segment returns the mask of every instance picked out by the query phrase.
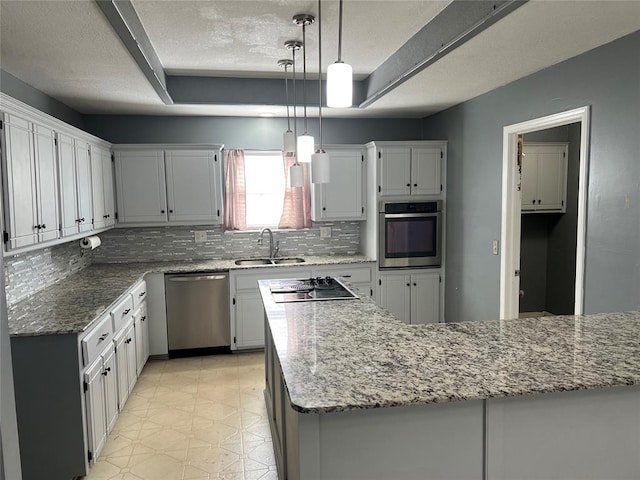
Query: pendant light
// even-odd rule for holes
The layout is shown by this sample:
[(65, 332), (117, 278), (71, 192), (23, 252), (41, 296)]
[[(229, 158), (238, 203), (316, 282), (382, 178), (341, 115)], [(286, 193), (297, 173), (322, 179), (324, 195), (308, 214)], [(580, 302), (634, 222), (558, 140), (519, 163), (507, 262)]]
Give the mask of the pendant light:
[(321, 31), (321, 0), (318, 0), (318, 73), (319, 77), (318, 81), (319, 85), (319, 141), (318, 150), (311, 156), (312, 170), (311, 178), (313, 183), (328, 183), (330, 180), (330, 155), (324, 151), (322, 147), (322, 64)]
[(295, 59), (296, 51), (302, 47), (302, 43), (296, 40), (290, 40), (285, 42), (285, 47), (292, 52), (293, 92), (293, 102), (294, 122), (293, 149), (295, 153), (295, 162), (289, 169), (289, 181), (290, 187), (302, 187), (304, 184), (304, 174), (302, 166), (299, 164), (298, 159), (295, 137), (297, 136), (297, 118), (296, 95), (296, 66)]
[(287, 120), (287, 131), (283, 135), (283, 151), (286, 153), (295, 153), (296, 143), (295, 134), (291, 129), (290, 120), (289, 99), (288, 82), (289, 84), (288, 75), (288, 68), (293, 65), (293, 61), (290, 59), (282, 59), (278, 61), (278, 65), (284, 68), (285, 74), (285, 92), (286, 98)]
[(342, 48), (342, 27), (343, 5), (343, 0), (339, 1), (339, 21), (338, 44), (338, 58), (336, 62), (330, 65), (327, 70), (327, 105), (330, 107), (339, 108), (352, 107), (352, 102), (353, 76), (352, 67), (348, 64), (343, 62), (341, 58)]
[(314, 152), (314, 137), (307, 132), (307, 111), (306, 88), (306, 26), (314, 23), (315, 19), (311, 14), (298, 14), (293, 17), (293, 22), (302, 26), (303, 42), (302, 40), (303, 56), (303, 91), (304, 113), (304, 133), (297, 137), (297, 161), (301, 163), (307, 163), (311, 162), (311, 156)]

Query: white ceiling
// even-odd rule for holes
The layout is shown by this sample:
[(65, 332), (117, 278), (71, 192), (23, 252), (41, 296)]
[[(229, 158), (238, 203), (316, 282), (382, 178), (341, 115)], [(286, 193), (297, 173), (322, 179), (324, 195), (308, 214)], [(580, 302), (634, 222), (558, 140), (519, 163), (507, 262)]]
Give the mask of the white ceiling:
[[(205, 105), (164, 105), (139, 69), (93, 0), (47, 1), (0, 0), (0, 68), (82, 113), (91, 114), (127, 114), (253, 116), (268, 112), (282, 117), (286, 114), (284, 107)], [(640, 1), (552, 0), (532, 0), (513, 12), (364, 109), (327, 109), (324, 116), (368, 117), (421, 117), (456, 104), (640, 29)], [(213, 0), (189, 1), (133, 0), (133, 4), (166, 72), (170, 74), (212, 76), (283, 77), (276, 60), (291, 56), (283, 46), (285, 40), (301, 38), (301, 29), (290, 20), (295, 13), (317, 13), (317, 0)], [(364, 79), (445, 7), (449, 1), (417, 0), (344, 0), (343, 59), (353, 65), (356, 78)], [(337, 0), (322, 0), (323, 69), (337, 58)], [(317, 78), (317, 24), (307, 27), (307, 70)]]

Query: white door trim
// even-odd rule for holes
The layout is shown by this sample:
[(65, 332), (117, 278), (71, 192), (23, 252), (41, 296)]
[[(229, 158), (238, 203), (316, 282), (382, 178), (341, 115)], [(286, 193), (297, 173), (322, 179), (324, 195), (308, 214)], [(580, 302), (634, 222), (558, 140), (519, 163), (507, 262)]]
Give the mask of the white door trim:
[(521, 193), (518, 188), (520, 179), (515, 159), (517, 154), (517, 135), (579, 122), (581, 126), (577, 232), (575, 303), (574, 314), (582, 314), (584, 307), (584, 282), (587, 200), (589, 162), (590, 106), (579, 108), (503, 127), (503, 159), (501, 239), (502, 249), (500, 272), (500, 319), (517, 318), (519, 311), (519, 279), (514, 273), (519, 269), (520, 255), (520, 229)]

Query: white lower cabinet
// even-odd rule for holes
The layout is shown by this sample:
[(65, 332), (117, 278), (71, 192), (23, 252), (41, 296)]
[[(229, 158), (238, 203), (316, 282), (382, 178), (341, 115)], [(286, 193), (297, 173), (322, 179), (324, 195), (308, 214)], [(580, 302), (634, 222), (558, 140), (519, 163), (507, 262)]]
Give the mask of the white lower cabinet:
[(146, 302), (142, 302), (133, 314), (134, 322), (136, 361), (136, 375), (139, 375), (143, 368), (147, 360), (149, 353), (149, 331), (148, 327)]
[(117, 378), (117, 389), (119, 410), (122, 410), (129, 394), (129, 388), (127, 354), (127, 344), (125, 344), (127, 330), (123, 328), (120, 332), (117, 333), (114, 339), (116, 354)]
[(264, 309), (258, 285), (258, 280), (296, 278), (305, 278), (321, 276), (327, 276), (342, 277), (354, 286), (359, 295), (370, 295), (372, 291), (371, 284), (373, 262), (362, 264), (307, 266), (302, 266), (263, 268), (251, 270), (230, 271), (231, 320), (232, 338), (231, 350), (242, 349), (263, 348), (265, 344), (264, 329)]
[(293, 278), (305, 278), (311, 276), (311, 270), (300, 267), (276, 267), (272, 268), (263, 268), (251, 270), (230, 271), (231, 321), (232, 340), (231, 349), (242, 349), (263, 348), (265, 343), (264, 334), (264, 309), (259, 291), (258, 281), (266, 279)]
[(137, 380), (137, 358), (135, 348), (136, 343), (135, 336), (135, 332), (133, 319), (132, 318), (125, 328), (125, 341), (126, 361), (127, 383), (127, 390), (129, 395), (131, 393)]
[(111, 429), (115, 423), (117, 416), (117, 403), (115, 357), (113, 343), (109, 345), (84, 373), (86, 414), (88, 431), (89, 457), (90, 463), (94, 463), (102, 448)]
[(439, 271), (429, 272), (404, 271), (391, 273), (381, 272), (379, 276), (379, 281), (377, 301), (380, 306), (386, 309), (400, 320), (408, 324), (415, 324), (436, 323), (441, 321), (440, 294), (441, 277)]

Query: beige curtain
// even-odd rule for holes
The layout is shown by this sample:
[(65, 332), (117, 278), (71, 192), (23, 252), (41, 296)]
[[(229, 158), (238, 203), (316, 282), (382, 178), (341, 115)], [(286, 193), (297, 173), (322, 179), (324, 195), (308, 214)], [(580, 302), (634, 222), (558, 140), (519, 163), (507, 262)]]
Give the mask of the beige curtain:
[(284, 172), (286, 184), (283, 211), (278, 228), (287, 229), (311, 228), (311, 204), (310, 193), (309, 164), (302, 164), (304, 177), (304, 182), (302, 187), (290, 187), (289, 169), (295, 162), (295, 155), (284, 153), (283, 156)]
[(225, 190), (224, 227), (227, 230), (242, 230), (246, 229), (246, 199), (245, 172), (244, 151), (241, 149), (224, 149), (225, 181)]

